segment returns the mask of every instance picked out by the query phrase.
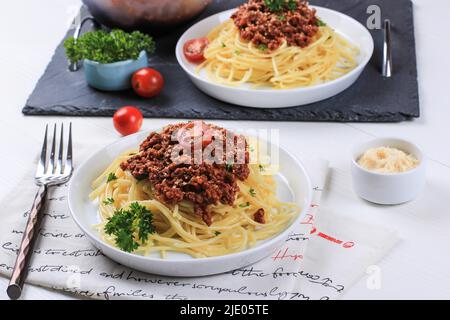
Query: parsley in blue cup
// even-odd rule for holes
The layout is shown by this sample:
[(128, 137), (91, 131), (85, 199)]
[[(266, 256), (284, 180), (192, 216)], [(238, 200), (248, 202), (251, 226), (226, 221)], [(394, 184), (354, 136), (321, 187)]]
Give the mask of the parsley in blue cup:
[(154, 53), (155, 47), (155, 43), (152, 37), (137, 31), (129, 33), (119, 29), (115, 29), (109, 32), (102, 30), (92, 31), (84, 34), (77, 39), (70, 37), (64, 43), (68, 59), (73, 62), (82, 61), (87, 82), (90, 86), (100, 90), (109, 91), (116, 91), (129, 89), (131, 86), (130, 80), (133, 73), (138, 70), (148, 66), (148, 54)]

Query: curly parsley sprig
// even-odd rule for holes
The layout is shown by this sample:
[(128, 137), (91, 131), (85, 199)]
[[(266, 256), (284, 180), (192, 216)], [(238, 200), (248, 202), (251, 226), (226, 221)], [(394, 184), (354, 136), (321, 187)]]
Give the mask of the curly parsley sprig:
[(102, 63), (110, 63), (132, 59), (136, 60), (144, 49), (148, 53), (153, 53), (155, 49), (155, 43), (152, 37), (137, 31), (129, 33), (119, 29), (115, 29), (110, 32), (100, 30), (88, 32), (84, 34), (76, 40), (72, 37), (68, 38), (64, 43), (67, 57), (74, 62), (86, 59)]
[(279, 12), (283, 10), (288, 10), (292, 11), (297, 9), (298, 5), (296, 0), (264, 0), (264, 2), (268, 9), (272, 12)]
[(149, 235), (155, 233), (155, 229), (153, 225), (153, 213), (145, 207), (136, 202), (135, 202), (130, 205), (128, 210), (121, 209), (117, 209), (112, 217), (108, 219), (104, 229), (106, 234), (115, 236), (115, 242), (118, 248), (127, 252), (132, 252), (139, 248), (139, 244), (135, 239), (135, 235), (137, 232), (137, 237), (144, 245), (148, 239)]
[(108, 174), (107, 179), (107, 183), (111, 182), (118, 179), (116, 175), (114, 175), (116, 174), (112, 172)]
[(106, 205), (110, 205), (114, 204), (115, 201), (114, 198), (107, 198), (103, 200), (103, 204)]
[(317, 26), (322, 27), (327, 26), (327, 24), (323, 21), (321, 19), (317, 19)]

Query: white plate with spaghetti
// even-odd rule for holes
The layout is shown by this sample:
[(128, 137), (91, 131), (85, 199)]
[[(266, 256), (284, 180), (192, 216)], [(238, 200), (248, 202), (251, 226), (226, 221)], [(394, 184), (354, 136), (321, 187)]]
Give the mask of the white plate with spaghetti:
[[(311, 201), (312, 190), (310, 180), (302, 164), (284, 149), (278, 148), (279, 166), (270, 166), (247, 162), (243, 165), (213, 165), (214, 171), (210, 165), (173, 167), (153, 158), (156, 150), (167, 150), (177, 144), (161, 142), (158, 146), (150, 142), (149, 133), (142, 132), (122, 139), (101, 149), (81, 165), (71, 180), (68, 201), (72, 217), (91, 242), (107, 256), (122, 264), (141, 271), (161, 275), (190, 277), (222, 273), (252, 264), (271, 254), (284, 243), (287, 237), (305, 216)], [(161, 137), (174, 128), (168, 125), (163, 131), (153, 132), (152, 136)], [(273, 150), (274, 145), (260, 141), (257, 148)], [(145, 139), (147, 143), (143, 150), (138, 148)], [(200, 170), (211, 170), (206, 173), (199, 174)], [(217, 128), (206, 124), (204, 128)], [(140, 165), (145, 162), (148, 169)]]
[[(315, 33), (304, 39), (300, 37), (274, 42), (266, 41), (267, 45), (251, 38), (255, 33), (246, 34), (249, 39), (243, 39), (241, 30), (236, 26), (240, 18), (230, 19), (237, 9), (228, 10), (209, 17), (197, 23), (187, 30), (178, 41), (176, 48), (176, 55), (178, 62), (196, 86), (205, 93), (222, 101), (237, 105), (259, 108), (279, 108), (299, 106), (321, 101), (341, 93), (355, 83), (372, 57), (374, 46), (373, 38), (365, 27), (354, 19), (340, 12), (316, 6), (307, 6), (307, 10), (316, 10), (316, 14), (311, 14), (311, 19)], [(189, 61), (186, 56), (184, 46), (189, 40), (207, 37), (209, 42), (204, 52), (204, 62), (200, 64)], [(273, 19), (281, 23), (290, 17), (286, 12)], [(243, 29), (250, 24), (244, 23)]]

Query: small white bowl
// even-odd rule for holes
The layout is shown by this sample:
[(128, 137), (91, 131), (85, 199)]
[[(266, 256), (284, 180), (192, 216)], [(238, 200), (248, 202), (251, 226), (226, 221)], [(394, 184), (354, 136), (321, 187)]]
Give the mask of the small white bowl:
[(222, 12), (209, 17), (195, 24), (184, 33), (177, 43), (176, 54), (178, 62), (196, 86), (205, 93), (219, 100), (236, 105), (258, 108), (280, 108), (300, 106), (327, 99), (342, 92), (355, 83), (372, 57), (374, 46), (373, 38), (367, 28), (354, 19), (342, 13), (323, 7), (311, 6), (317, 10), (318, 16), (342, 36), (360, 48), (360, 54), (357, 58), (358, 66), (347, 74), (335, 80), (310, 87), (278, 90), (267, 88), (254, 89), (248, 84), (243, 84), (237, 87), (232, 87), (215, 83), (208, 78), (206, 72), (196, 73), (197, 65), (191, 63), (184, 57), (183, 46), (187, 40), (206, 36), (213, 28), (229, 19), (235, 9)]
[[(394, 205), (408, 202), (416, 198), (424, 188), (426, 179), (426, 160), (420, 148), (416, 145), (403, 139), (389, 138), (379, 138), (374, 140), (358, 145), (352, 149), (352, 170), (353, 187), (357, 195), (366, 200), (373, 203), (387, 205)], [(368, 150), (372, 148), (383, 147), (389, 147), (396, 148), (412, 155), (418, 159), (420, 163), (417, 167), (409, 171), (398, 173), (387, 174), (370, 171), (360, 166), (357, 162), (362, 155)]]

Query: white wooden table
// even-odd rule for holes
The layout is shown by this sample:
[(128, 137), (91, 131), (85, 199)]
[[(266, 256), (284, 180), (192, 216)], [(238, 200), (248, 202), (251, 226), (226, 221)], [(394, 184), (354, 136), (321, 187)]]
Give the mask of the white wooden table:
[[(382, 287), (378, 290), (369, 290), (366, 285), (367, 277), (363, 278), (344, 295), (346, 299), (450, 298), (450, 256), (448, 252), (450, 241), (450, 128), (450, 71), (448, 23), (449, 0), (414, 0), (419, 79), (422, 116), (418, 120), (396, 124), (285, 123), (281, 122), (232, 122), (220, 121), (216, 123), (233, 128), (251, 126), (255, 128), (276, 128), (280, 130), (282, 145), (300, 157), (306, 152), (315, 156), (329, 159), (333, 168), (330, 184), (323, 204), (344, 216), (350, 216), (377, 225), (386, 225), (398, 230), (403, 241), (379, 263), (382, 273)], [(3, 2), (0, 17), (0, 38), (2, 45), (0, 52), (0, 139), (1, 143), (0, 154), (0, 198), (4, 197), (18, 182), (39, 151), (44, 123), (73, 121), (75, 130), (75, 139), (81, 141), (95, 135), (107, 144), (118, 138), (110, 118), (84, 118), (26, 117), (21, 114), (22, 107), (50, 59), (54, 49), (63, 36), (80, 3), (79, 0), (18, 0)], [(353, 144), (367, 140), (375, 136), (391, 136), (407, 138), (421, 145), (429, 159), (426, 191), (415, 201), (401, 206), (383, 207), (371, 205), (357, 198), (352, 190), (349, 166), (349, 149)], [(23, 299), (68, 299), (72, 297), (56, 292), (27, 285)], [(156, 128), (171, 121), (167, 120), (146, 119), (143, 126)], [(5, 290), (8, 281), (0, 276), (0, 299), (6, 299)], [(31, 204), (32, 199), (23, 199)]]

